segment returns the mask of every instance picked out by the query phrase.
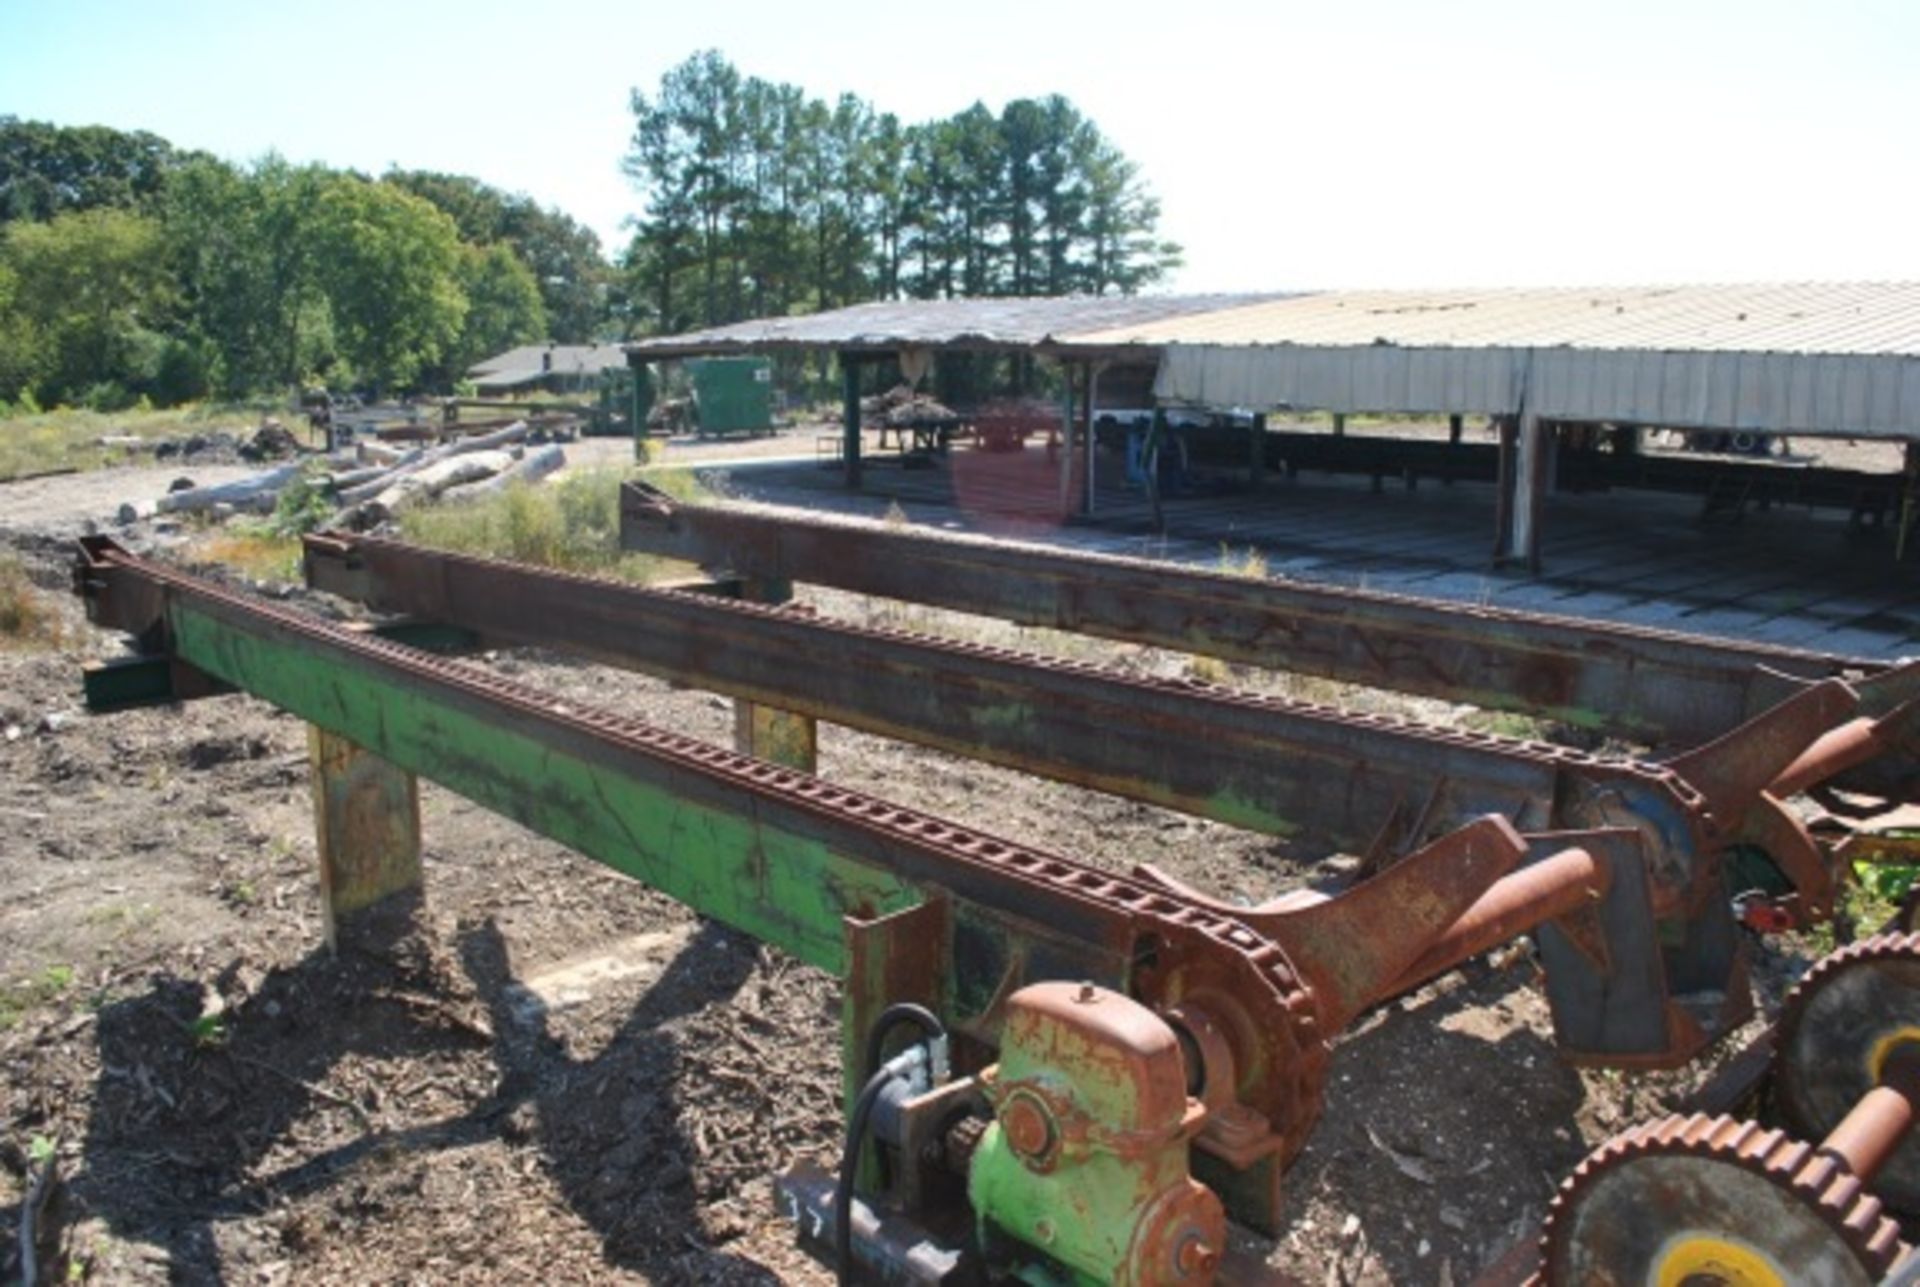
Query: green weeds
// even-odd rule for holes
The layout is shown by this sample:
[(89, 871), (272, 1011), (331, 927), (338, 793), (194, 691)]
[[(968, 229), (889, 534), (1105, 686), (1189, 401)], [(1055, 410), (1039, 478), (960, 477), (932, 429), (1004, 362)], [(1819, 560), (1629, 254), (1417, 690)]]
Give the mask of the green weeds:
[[(619, 490), (628, 473), (616, 467), (580, 471), (540, 485), (512, 485), (494, 496), (457, 503), (423, 507), (401, 515), (401, 529), (406, 539), (435, 549), (500, 558), (575, 571), (616, 575), (639, 581), (657, 579), (673, 566), (660, 559), (623, 552), (619, 546)], [(700, 490), (690, 475), (680, 471), (649, 470), (646, 481), (677, 498), (688, 499)]]
[(28, 648), (60, 646), (64, 636), (61, 618), (49, 595), (34, 586), (17, 554), (0, 551), (0, 647)]

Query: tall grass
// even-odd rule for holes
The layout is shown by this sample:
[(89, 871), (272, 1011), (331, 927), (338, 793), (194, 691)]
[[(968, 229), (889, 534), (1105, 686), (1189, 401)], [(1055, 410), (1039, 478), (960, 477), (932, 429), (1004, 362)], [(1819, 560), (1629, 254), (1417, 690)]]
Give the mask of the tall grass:
[(189, 562), (219, 563), (255, 581), (270, 583), (295, 583), (301, 580), (302, 547), (298, 536), (271, 530), (264, 524), (235, 522), (223, 528), (210, 528), (190, 541), (185, 554)]
[(215, 431), (247, 429), (259, 423), (260, 411), (247, 407), (195, 407), (160, 410), (132, 410), (114, 414), (63, 408), (50, 411), (0, 416), (0, 481), (49, 470), (99, 468), (132, 460), (151, 462), (151, 455), (143, 452), (130, 455), (125, 448), (99, 446), (99, 437), (130, 435), (153, 441)]
[(50, 596), (33, 584), (18, 556), (9, 552), (0, 552), (0, 648), (58, 647), (62, 643), (64, 633), (59, 613)]
[[(568, 473), (551, 482), (534, 485), (516, 484), (484, 499), (421, 507), (401, 515), (401, 534), (409, 541), (447, 551), (494, 557), (576, 571), (610, 574), (645, 582), (681, 572), (685, 567), (658, 558), (622, 552), (619, 546), (619, 488), (631, 472), (614, 466)], [(649, 470), (647, 482), (685, 499), (699, 491), (691, 476), (674, 471)]]

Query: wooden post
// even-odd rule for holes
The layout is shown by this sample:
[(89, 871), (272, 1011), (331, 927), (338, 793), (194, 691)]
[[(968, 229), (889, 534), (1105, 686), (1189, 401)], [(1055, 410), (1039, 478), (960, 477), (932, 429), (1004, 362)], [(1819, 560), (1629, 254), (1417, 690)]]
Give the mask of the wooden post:
[(858, 360), (850, 353), (842, 350), (838, 355), (843, 377), (843, 457), (845, 484), (849, 489), (858, 489), (862, 483), (860, 385)]
[(337, 948), (342, 921), (392, 895), (418, 890), (422, 882), (420, 830), (417, 778), (388, 761), (331, 732), (309, 726), (309, 752), (326, 936), (330, 946)]
[(1333, 436), (1338, 437), (1344, 437), (1346, 429), (1346, 413), (1333, 413)]
[(1463, 416), (1457, 413), (1449, 415), (1449, 445), (1459, 445), (1463, 437)]
[(1267, 429), (1267, 418), (1265, 413), (1258, 413), (1253, 416), (1249, 442), (1249, 469), (1248, 484), (1250, 492), (1260, 490), (1265, 470), (1264, 451)]
[[(734, 742), (736, 752), (810, 774), (817, 770), (817, 722), (814, 718), (739, 698), (734, 698)], [(768, 604), (781, 604), (791, 599), (791, 582), (747, 579), (741, 582), (741, 599)]]

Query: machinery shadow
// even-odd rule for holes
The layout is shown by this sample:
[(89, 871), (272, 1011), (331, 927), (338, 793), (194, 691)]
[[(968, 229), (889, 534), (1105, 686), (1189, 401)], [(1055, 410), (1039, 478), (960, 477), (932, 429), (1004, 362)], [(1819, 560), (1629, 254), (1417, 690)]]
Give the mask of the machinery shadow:
[[(756, 960), (751, 943), (707, 923), (670, 962), (608, 1043), (592, 1059), (572, 1059), (511, 979), (505, 942), (491, 922), (462, 931), (452, 958), (424, 932), (367, 936), (382, 949), (317, 950), (247, 986), (233, 965), (210, 986), (171, 974), (154, 977), (145, 993), (103, 1006), (96, 1019), (99, 1066), (84, 1137), (85, 1166), (71, 1176), (67, 1200), (73, 1219), (102, 1219), (129, 1264), (92, 1267), (117, 1280), (217, 1284), (252, 1275), (255, 1259), (284, 1260), (315, 1233), (297, 1212), (264, 1228), (250, 1220), (330, 1189), (347, 1222), (377, 1218), (381, 1199), (369, 1172), (403, 1185), (394, 1161), (506, 1140), (533, 1144), (569, 1207), (601, 1234), (606, 1261), (661, 1281), (763, 1284), (778, 1280), (761, 1266), (701, 1243), (700, 1204), (688, 1166), (693, 1146), (680, 1132), (672, 1020), (733, 996)], [(390, 1130), (379, 1123), (407, 1112), (375, 1070), (398, 1066), (459, 1067), (468, 1085), (493, 1083), (493, 1093), (454, 1115)], [(626, 1087), (610, 1100), (613, 1117), (592, 1110), (582, 1086)], [(415, 907), (393, 912), (416, 926)], [(229, 1010), (218, 1006), (222, 994), (239, 997)]]
[[(491, 921), (462, 934), (460, 949), (464, 967), (491, 1009), (502, 1110), (536, 1133), (545, 1166), (574, 1212), (602, 1235), (605, 1260), (658, 1281), (777, 1285), (779, 1277), (750, 1260), (711, 1249), (700, 1239), (702, 1202), (691, 1171), (694, 1147), (682, 1127), (681, 1062), (669, 1024), (733, 997), (746, 982), (756, 961), (755, 943), (715, 922), (703, 921), (614, 1035), (592, 1059), (573, 1059), (550, 1032), (544, 1015), (513, 982), (506, 942)], [(588, 1088), (614, 1088), (618, 1093), (589, 1095)], [(533, 1121), (526, 1121), (521, 1105), (532, 1105)]]

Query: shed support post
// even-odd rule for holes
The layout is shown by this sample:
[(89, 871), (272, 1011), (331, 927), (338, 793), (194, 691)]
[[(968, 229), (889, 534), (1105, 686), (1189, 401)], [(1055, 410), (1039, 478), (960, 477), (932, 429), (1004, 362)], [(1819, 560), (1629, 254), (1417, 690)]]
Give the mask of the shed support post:
[(1903, 448), (1903, 477), (1895, 547), (1895, 562), (1904, 562), (1908, 543), (1908, 538), (1916, 516), (1916, 504), (1920, 499), (1920, 443), (1909, 440)]
[(1333, 413), (1332, 432), (1335, 437), (1344, 437), (1346, 430), (1346, 413)]
[(1096, 402), (1099, 376), (1104, 369), (1104, 363), (1091, 363), (1088, 368), (1086, 405), (1087, 429), (1085, 446), (1086, 456), (1085, 501), (1084, 514), (1090, 518), (1096, 513), (1098, 445), (1092, 410)]
[(1251, 492), (1260, 490), (1265, 469), (1264, 452), (1267, 430), (1267, 418), (1264, 412), (1253, 415), (1249, 441), (1248, 487)]
[(1463, 437), (1463, 416), (1459, 414), (1451, 414), (1448, 419), (1449, 423), (1449, 445), (1459, 445)]
[[(814, 718), (740, 698), (734, 698), (734, 748), (737, 752), (810, 774), (817, 770), (817, 722)], [(791, 582), (743, 579), (741, 583), (741, 598), (747, 601), (776, 605), (789, 601), (792, 596)]]
[(644, 363), (633, 363), (630, 368), (632, 379), (630, 391), (629, 425), (635, 446), (636, 459), (644, 458), (643, 445), (648, 435), (647, 421), (654, 399), (654, 393), (650, 367)]
[[(1090, 479), (1094, 456), (1094, 416), (1093, 407), (1098, 365), (1090, 361), (1082, 366), (1082, 383), (1083, 393), (1080, 404), (1079, 447), (1079, 467)], [(1083, 509), (1081, 496), (1070, 496), (1067, 509), (1069, 513)], [(1082, 494), (1090, 501), (1090, 489)]]
[(1503, 540), (1497, 555), (1501, 561), (1522, 563), (1530, 573), (1540, 569), (1540, 540), (1544, 498), (1553, 470), (1553, 426), (1529, 411), (1503, 421), (1501, 443), (1501, 525)]
[(1492, 555), (1496, 565), (1506, 559), (1512, 540), (1514, 521), (1513, 500), (1517, 430), (1515, 417), (1504, 415), (1495, 418), (1498, 440), (1496, 486), (1496, 528)]
[[(1058, 513), (1063, 519), (1072, 511), (1074, 497), (1073, 475), (1077, 433), (1076, 428), (1080, 419), (1075, 367), (1069, 364), (1065, 369), (1065, 398), (1058, 456)], [(1083, 363), (1078, 369), (1079, 377), (1084, 380), (1087, 367)]]
[(860, 383), (858, 360), (849, 352), (841, 351), (838, 356), (843, 378), (843, 461), (845, 485), (851, 489), (858, 489), (862, 483)]
[(345, 738), (309, 725), (309, 751), (325, 932), (329, 945), (337, 949), (343, 921), (393, 895), (419, 890), (422, 880), (418, 787), (415, 776)]

